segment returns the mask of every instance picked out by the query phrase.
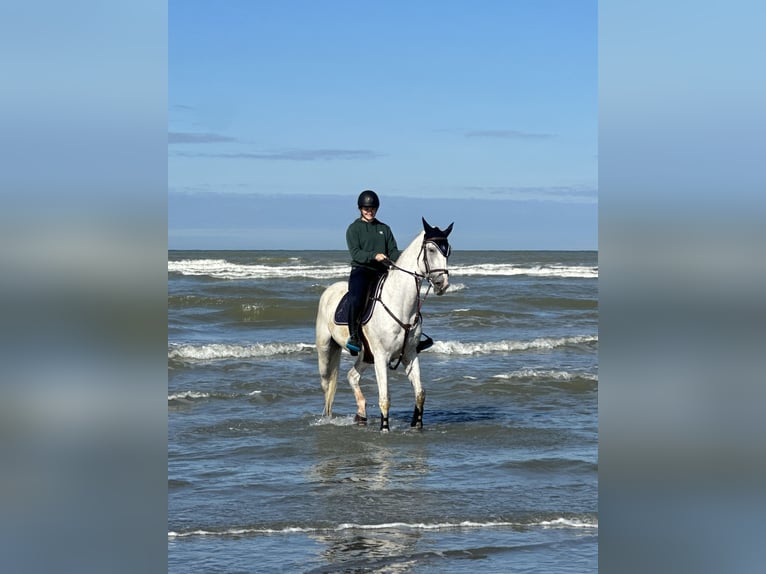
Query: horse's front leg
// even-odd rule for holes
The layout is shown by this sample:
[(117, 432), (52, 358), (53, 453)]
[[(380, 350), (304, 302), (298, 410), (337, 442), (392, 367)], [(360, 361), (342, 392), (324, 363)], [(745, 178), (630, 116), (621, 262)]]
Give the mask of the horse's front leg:
[(421, 382), (420, 375), (419, 359), (416, 354), (413, 359), (404, 361), (407, 375), (412, 385), (415, 396), (415, 406), (411, 423), (411, 427), (423, 428), (423, 413), (425, 398), (426, 394)]
[(348, 380), (354, 394), (357, 405), (357, 412), (355, 416), (354, 422), (359, 425), (366, 425), (367, 421), (366, 410), (366, 400), (361, 390), (360, 383), (361, 376), (366, 368), (367, 364), (362, 361), (361, 355), (353, 367), (348, 371)]
[(381, 432), (389, 432), (389, 410), (390, 404), (388, 391), (387, 374), (388, 365), (385, 357), (376, 356), (374, 365), (376, 373), (376, 377), (378, 385), (379, 406), (381, 413), (381, 423), (380, 428)]

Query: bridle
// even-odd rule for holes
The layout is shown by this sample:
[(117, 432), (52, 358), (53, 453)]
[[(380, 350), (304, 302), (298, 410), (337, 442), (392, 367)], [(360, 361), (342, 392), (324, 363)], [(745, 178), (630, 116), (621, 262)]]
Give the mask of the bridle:
[(451, 248), (446, 237), (434, 237), (423, 240), (418, 258), (423, 260), (423, 264), (425, 268), (425, 274), (418, 273), (417, 271), (411, 271), (400, 267), (391, 261), (388, 264), (389, 268), (397, 270), (413, 276), (418, 284), (418, 294), (420, 285), (423, 280), (428, 280), (429, 284), (429, 289), (434, 283), (432, 275), (449, 275), (449, 270), (446, 268), (431, 268), (426, 249), (427, 244), (431, 243), (448, 259), (451, 254)]
[(432, 243), (445, 257), (448, 260), (451, 253), (451, 248), (446, 237), (435, 237), (431, 238), (425, 239), (422, 244), (420, 255), (422, 255), (423, 260), (426, 271), (426, 277), (431, 285), (433, 282), (431, 275), (438, 273), (441, 275), (449, 275), (448, 269), (444, 268), (431, 269), (426, 251), (426, 247), (427, 243)]
[[(396, 369), (401, 362), (409, 336), (410, 331), (422, 320), (421, 309), (434, 283), (433, 276), (449, 275), (448, 268), (431, 268), (426, 248), (428, 243), (432, 243), (448, 260), (451, 253), (451, 248), (446, 237), (430, 237), (423, 240), (418, 258), (422, 258), (425, 269), (425, 274), (401, 268), (392, 261), (388, 261), (389, 270), (398, 270), (415, 278), (417, 299), (417, 312), (412, 323), (405, 323), (399, 319), (381, 299), (382, 287), (374, 301), (379, 302), (397, 324), (405, 330), (405, 334), (401, 351), (395, 365), (392, 365), (393, 359), (388, 365), (392, 370)], [(421, 299), (420, 290), (423, 280), (428, 280), (428, 289)]]

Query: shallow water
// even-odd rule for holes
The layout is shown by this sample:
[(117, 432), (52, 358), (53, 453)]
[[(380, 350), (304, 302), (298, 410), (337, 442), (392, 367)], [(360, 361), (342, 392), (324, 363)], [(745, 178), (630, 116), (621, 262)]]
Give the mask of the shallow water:
[(424, 331), (435, 339), (435, 346), (419, 355), (427, 398), (422, 432), (409, 427), (415, 397), (402, 368), (390, 372), (391, 433), (380, 434), (374, 369), (367, 369), (361, 383), (368, 402), (368, 427), (354, 426), (355, 401), (344, 377), (353, 360), (344, 352), (332, 419), (321, 416), (324, 404), (317, 371), (313, 332), (317, 301), (325, 287), (348, 276), (346, 252), (169, 252), (168, 441), (168, 568), (173, 572), (468, 572), (480, 568), (489, 572), (596, 572), (598, 549), (597, 478), (598, 317), (596, 252), (455, 252), (450, 259), (451, 287), (443, 297), (429, 296), (423, 308)]

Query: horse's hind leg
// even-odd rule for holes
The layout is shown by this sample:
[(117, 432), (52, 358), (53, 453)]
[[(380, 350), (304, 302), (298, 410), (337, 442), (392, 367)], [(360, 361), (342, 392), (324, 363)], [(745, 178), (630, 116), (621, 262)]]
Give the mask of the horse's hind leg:
[(323, 416), (332, 416), (332, 406), (337, 387), (337, 380), (341, 355), (341, 347), (330, 338), (324, 345), (317, 344), (319, 373), (320, 373), (321, 384), (325, 397), (325, 404)]
[(421, 383), (420, 376), (419, 360), (417, 355), (410, 361), (404, 360), (407, 375), (412, 385), (415, 396), (415, 406), (411, 423), (411, 427), (423, 428), (423, 412), (426, 393)]
[(361, 390), (360, 383), (361, 376), (367, 366), (367, 364), (363, 362), (361, 355), (355, 363), (355, 364), (349, 371), (348, 376), (348, 380), (354, 394), (357, 405), (357, 412), (355, 416), (355, 422), (360, 425), (365, 425), (367, 421), (366, 410), (366, 400)]

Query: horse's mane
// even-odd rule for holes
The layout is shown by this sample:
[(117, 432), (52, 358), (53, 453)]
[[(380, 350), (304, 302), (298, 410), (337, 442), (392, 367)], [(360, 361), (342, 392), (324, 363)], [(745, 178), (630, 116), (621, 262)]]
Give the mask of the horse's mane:
[(405, 258), (411, 256), (414, 252), (414, 257), (416, 258), (422, 244), (422, 241), (426, 231), (421, 230), (415, 237), (411, 242), (401, 253), (398, 259), (397, 258), (397, 263)]

